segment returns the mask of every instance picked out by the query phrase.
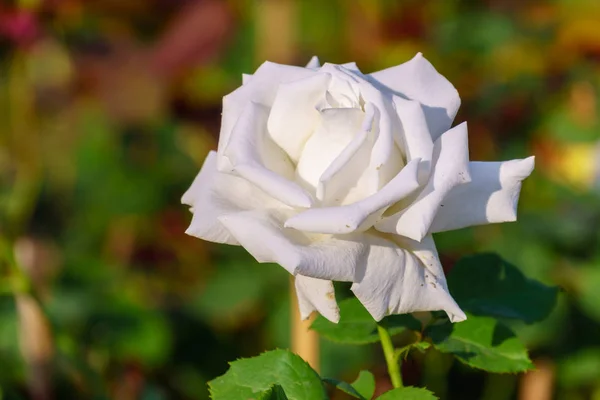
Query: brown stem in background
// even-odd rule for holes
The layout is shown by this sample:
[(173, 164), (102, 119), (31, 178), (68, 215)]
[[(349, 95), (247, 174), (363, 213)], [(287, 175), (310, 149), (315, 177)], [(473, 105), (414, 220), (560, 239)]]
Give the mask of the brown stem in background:
[(13, 249), (13, 256), (9, 256), (9, 261), (12, 267), (11, 273), (19, 283), (13, 288), (18, 317), (18, 337), (21, 354), (27, 368), (28, 389), (33, 400), (52, 400), (52, 366), (54, 354), (53, 336), (48, 318), (43, 308), (42, 298), (48, 290), (48, 284), (58, 265), (58, 260), (51, 246), (27, 237), (22, 237), (15, 242)]
[(51, 387), (51, 370), (53, 358), (53, 344), (50, 326), (38, 297), (47, 276), (43, 269), (52, 263), (52, 257), (44, 257), (41, 261), (38, 252), (40, 247), (33, 242), (24, 238), (24, 234), (31, 218), (41, 189), (42, 173), (37, 121), (35, 109), (34, 85), (29, 74), (31, 60), (23, 53), (14, 53), (8, 72), (7, 98), (11, 107), (8, 117), (8, 129), (0, 137), (14, 153), (18, 172), (11, 192), (7, 216), (7, 231), (3, 232), (2, 255), (9, 268), (9, 278), (12, 282), (18, 317), (18, 337), (21, 354), (27, 369), (28, 389), (33, 400), (49, 400), (53, 398)]
[(297, 53), (297, 7), (298, 5), (296, 0), (261, 0), (256, 2), (255, 16), (256, 22), (256, 35), (255, 40), (257, 64), (261, 64), (265, 60), (281, 63), (293, 63)]
[(522, 378), (520, 384), (518, 396), (518, 400), (551, 400), (553, 397), (553, 390), (554, 386), (555, 370), (553, 362), (545, 359), (541, 359), (534, 362), (536, 369), (525, 374)]
[(32, 400), (48, 400), (52, 399), (52, 394), (50, 378), (53, 353), (53, 347), (51, 333), (48, 321), (39, 304), (32, 295), (25, 293), (15, 295), (19, 321), (19, 341), (21, 353), (28, 369), (28, 386)]

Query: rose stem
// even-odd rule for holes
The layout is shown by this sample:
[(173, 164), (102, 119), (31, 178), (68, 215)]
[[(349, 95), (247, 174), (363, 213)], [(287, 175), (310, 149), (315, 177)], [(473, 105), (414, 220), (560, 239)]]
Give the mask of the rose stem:
[(403, 383), (398, 360), (398, 356), (395, 351), (390, 335), (386, 328), (378, 324), (377, 327), (378, 332), (381, 342), (389, 374), (392, 384), (394, 388), (398, 388), (403, 387)]
[(319, 337), (317, 333), (309, 328), (314, 319), (314, 314), (307, 320), (301, 320), (295, 288), (294, 277), (291, 275), (290, 282), (291, 324), (291, 347), (292, 351), (304, 359), (315, 371), (320, 372), (320, 360)]

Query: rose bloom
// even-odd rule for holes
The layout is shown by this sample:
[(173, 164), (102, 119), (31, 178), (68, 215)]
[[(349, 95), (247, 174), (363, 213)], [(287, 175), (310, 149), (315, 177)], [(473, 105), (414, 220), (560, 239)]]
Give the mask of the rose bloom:
[(466, 122), (450, 128), (461, 102), (456, 90), (420, 53), (406, 63), (371, 74), (362, 74), (354, 63), (320, 65), (315, 57), (305, 68), (265, 62), (253, 75), (245, 75), (243, 85), (224, 98), (221, 131), (217, 151), (210, 152), (200, 172), (181, 201), (191, 207), (193, 219), (186, 233), (208, 241), (242, 246), (260, 262), (278, 263), (294, 276), (301, 315), (306, 319), (315, 309), (330, 321), (338, 322), (339, 316), (332, 280), (352, 282), (351, 289), (376, 321), (388, 315), (423, 311), (444, 310), (453, 322), (467, 318), (449, 293), (432, 234), (469, 226), (515, 220), (521, 183), (534, 169), (534, 157), (504, 162), (469, 162)]

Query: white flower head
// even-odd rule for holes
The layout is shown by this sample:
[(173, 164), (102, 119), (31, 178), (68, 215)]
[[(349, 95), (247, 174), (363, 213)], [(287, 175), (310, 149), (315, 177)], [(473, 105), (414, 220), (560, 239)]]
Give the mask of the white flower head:
[(199, 174), (181, 200), (192, 208), (193, 219), (186, 233), (208, 241), (244, 246), (259, 262), (276, 262), (296, 277), (296, 288), (302, 317), (306, 318), (315, 310), (334, 323), (340, 320), (332, 280), (352, 282), (352, 291), (377, 321), (388, 315), (423, 311), (444, 310), (453, 322), (467, 318), (450, 294), (431, 233), (490, 223), (514, 221), (521, 183), (534, 169), (534, 157), (504, 162), (469, 162), (466, 123), (450, 128), (461, 102), (456, 90), (420, 53), (405, 64), (370, 74), (362, 74), (354, 63), (321, 66), (315, 57), (305, 68), (265, 62), (253, 75), (245, 75), (243, 85), (223, 99), (223, 114), (218, 150), (209, 154)]

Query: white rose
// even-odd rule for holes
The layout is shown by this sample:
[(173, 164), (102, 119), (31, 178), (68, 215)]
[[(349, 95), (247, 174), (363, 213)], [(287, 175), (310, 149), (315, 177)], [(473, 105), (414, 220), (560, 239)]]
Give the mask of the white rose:
[(534, 166), (534, 157), (504, 162), (469, 162), (466, 123), (450, 128), (461, 100), (454, 87), (419, 53), (411, 60), (401, 65), (370, 74), (362, 74), (354, 63), (340, 65), (326, 64), (321, 67), (315, 57), (306, 68), (265, 62), (252, 76), (246, 75), (242, 86), (224, 98), (222, 124), (217, 152), (211, 152), (182, 202), (192, 207), (193, 218), (187, 233), (208, 241), (244, 246), (259, 262), (276, 262), (295, 276), (301, 316), (306, 319), (314, 309), (333, 322), (340, 320), (332, 280), (353, 282), (352, 291), (377, 321), (387, 315), (423, 311), (444, 310), (452, 321), (465, 320), (465, 315), (450, 295), (431, 233), (475, 225), (515, 220), (521, 181), (531, 173)]

